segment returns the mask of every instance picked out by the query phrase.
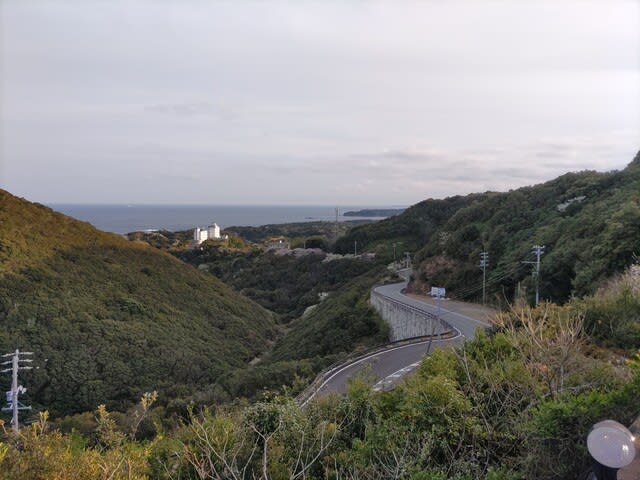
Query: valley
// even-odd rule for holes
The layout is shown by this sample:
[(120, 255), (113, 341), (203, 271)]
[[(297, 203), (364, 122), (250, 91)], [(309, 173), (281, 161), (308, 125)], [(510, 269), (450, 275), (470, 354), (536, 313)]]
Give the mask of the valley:
[[(20, 375), (28, 390), (21, 399), (34, 407), (33, 414), (25, 414), (33, 446), (56, 439), (55, 453), (81, 434), (87, 446), (74, 452), (76, 465), (90, 465), (89, 455), (116, 452), (150, 478), (167, 478), (162, 469), (174, 469), (176, 478), (188, 478), (210, 448), (198, 442), (203, 432), (258, 449), (276, 448), (266, 457), (269, 470), (296, 457), (287, 444), (304, 450), (313, 458), (319, 451), (334, 463), (311, 462), (317, 475), (340, 475), (352, 468), (369, 477), (385, 478), (386, 462), (404, 448), (407, 467), (429, 472), (430, 478), (566, 478), (589, 467), (582, 436), (596, 420), (610, 415), (629, 425), (638, 413), (635, 400), (639, 394), (640, 297), (636, 251), (640, 242), (640, 156), (620, 172), (568, 174), (550, 182), (505, 193), (487, 193), (422, 202), (395, 216), (369, 224), (345, 225), (334, 243), (332, 225), (286, 226), (287, 230), (232, 230), (233, 238), (204, 242), (198, 249), (179, 241), (189, 233), (117, 236), (0, 191), (0, 342), (3, 351), (34, 351), (34, 370)], [(439, 326), (430, 336), (398, 325), (371, 297), (377, 295), (397, 308)], [(286, 241), (309, 241), (318, 252), (304, 256), (268, 248), (272, 234), (297, 234)], [(27, 468), (30, 461), (0, 440), (0, 459), (8, 473)], [(539, 267), (540, 306), (534, 305), (530, 249), (533, 244), (546, 245)], [(482, 272), (477, 263), (483, 250), (490, 253), (485, 285), (489, 309), (467, 302), (482, 300)], [(406, 282), (401, 282), (396, 269), (405, 250), (414, 267)], [(434, 286), (446, 286), (448, 300), (429, 300), (423, 295)], [(251, 450), (238, 449), (233, 455), (254, 469)], [(300, 443), (299, 434), (317, 439), (312, 444)], [(134, 459), (136, 448), (150, 452)], [(356, 241), (360, 256), (348, 251)], [(408, 437), (415, 449), (397, 441)], [(221, 478), (242, 475), (232, 469)], [(468, 458), (484, 458), (483, 463), (468, 463)], [(216, 476), (216, 463), (207, 475)], [(432, 443), (436, 433), (443, 443)]]

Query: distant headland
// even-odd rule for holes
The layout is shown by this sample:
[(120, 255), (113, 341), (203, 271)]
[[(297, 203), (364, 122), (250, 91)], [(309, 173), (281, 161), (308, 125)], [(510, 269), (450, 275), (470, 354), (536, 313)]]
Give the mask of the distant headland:
[(399, 208), (397, 209), (365, 209), (354, 211), (348, 211), (342, 214), (347, 217), (389, 217), (401, 214), (406, 208)]

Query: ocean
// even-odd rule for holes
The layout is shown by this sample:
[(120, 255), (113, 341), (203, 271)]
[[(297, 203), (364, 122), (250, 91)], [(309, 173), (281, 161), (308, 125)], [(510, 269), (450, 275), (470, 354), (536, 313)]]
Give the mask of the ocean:
[[(335, 221), (335, 206), (253, 206), (153, 205), (89, 205), (67, 204), (48, 204), (55, 210), (80, 220), (89, 222), (100, 230), (121, 234), (137, 231), (165, 229), (171, 231), (187, 230), (198, 226), (205, 227), (215, 222), (223, 229), (232, 226), (258, 226), (262, 225), (314, 221)], [(339, 207), (339, 221), (363, 219), (363, 217), (343, 217), (341, 213), (373, 207), (359, 206)], [(381, 219), (368, 217), (369, 220)]]

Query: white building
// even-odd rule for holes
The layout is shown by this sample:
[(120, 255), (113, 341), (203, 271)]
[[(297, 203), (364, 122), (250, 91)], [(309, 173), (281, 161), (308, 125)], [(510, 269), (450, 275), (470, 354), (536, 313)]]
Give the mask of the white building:
[(220, 227), (215, 223), (214, 223), (208, 227), (208, 238), (219, 239), (221, 238), (220, 231)]
[(204, 228), (196, 227), (194, 230), (194, 239), (195, 243), (199, 245), (203, 242), (208, 239), (221, 239), (220, 228), (216, 223), (212, 223), (208, 228)]

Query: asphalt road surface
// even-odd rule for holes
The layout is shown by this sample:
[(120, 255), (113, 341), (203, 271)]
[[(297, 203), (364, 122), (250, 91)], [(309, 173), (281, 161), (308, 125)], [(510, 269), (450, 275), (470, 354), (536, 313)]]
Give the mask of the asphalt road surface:
[[(416, 368), (423, 357), (435, 348), (451, 347), (461, 344), (465, 338), (472, 339), (475, 335), (476, 328), (488, 328), (488, 323), (440, 307), (440, 317), (456, 329), (458, 333), (455, 337), (443, 340), (427, 340), (411, 344), (392, 347), (336, 368), (327, 377), (313, 396), (326, 394), (334, 392), (341, 393), (345, 392), (348, 380), (360, 374), (371, 379), (375, 390), (379, 391), (391, 388), (396, 383), (404, 376)], [(433, 314), (438, 314), (438, 307), (400, 293), (407, 283), (398, 283), (375, 288), (376, 292), (394, 300)]]
[[(440, 314), (440, 318), (455, 328), (465, 337), (469, 339), (474, 338), (476, 328), (487, 328), (491, 326), (482, 320), (470, 317), (450, 310), (446, 308), (446, 301), (441, 301)], [(429, 303), (423, 302), (417, 299), (408, 297), (401, 292), (406, 286), (406, 282), (375, 287), (375, 291), (394, 300), (433, 314), (438, 314), (438, 306)]]

